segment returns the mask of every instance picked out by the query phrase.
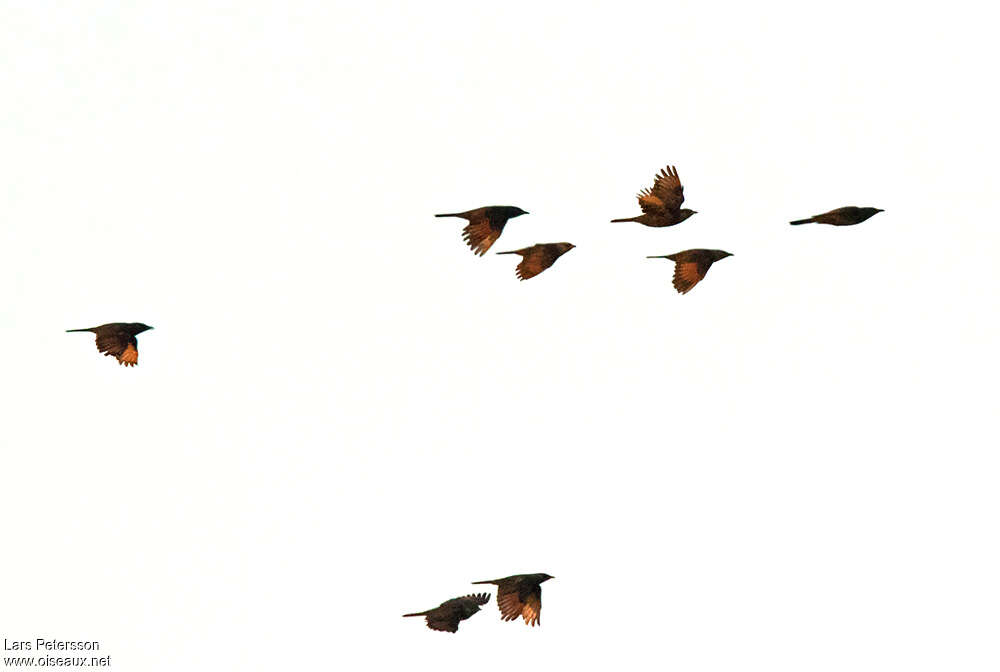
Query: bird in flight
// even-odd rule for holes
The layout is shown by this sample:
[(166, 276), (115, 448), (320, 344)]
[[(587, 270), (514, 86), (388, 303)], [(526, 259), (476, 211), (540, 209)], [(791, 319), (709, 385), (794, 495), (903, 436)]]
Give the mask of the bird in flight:
[(885, 211), (880, 208), (848, 206), (846, 207), (838, 208), (822, 214), (816, 215), (810, 218), (791, 221), (790, 224), (795, 225), (799, 225), (809, 223), (820, 223), (838, 226), (846, 226), (858, 224), (868, 219), (878, 213)]
[(650, 227), (666, 227), (676, 225), (697, 212), (690, 209), (680, 207), (684, 200), (683, 188), (675, 167), (667, 166), (665, 170), (661, 170), (655, 177), (652, 188), (645, 188), (636, 195), (643, 214), (631, 218), (613, 219), (612, 222), (637, 222)]
[(460, 621), (465, 620), (480, 611), (480, 607), (489, 601), (490, 595), (486, 593), (463, 596), (445, 601), (437, 607), (423, 612), (404, 614), (405, 617), (425, 616), (427, 627), (433, 630), (452, 632), (457, 632)]
[(509, 219), (529, 213), (516, 206), (487, 206), (459, 213), (437, 214), (436, 217), (458, 217), (468, 220), (469, 224), (463, 229), (463, 238), (475, 254), (484, 255), (500, 236)]
[(516, 275), (521, 281), (534, 277), (553, 265), (558, 258), (575, 247), (573, 244), (566, 242), (539, 244), (517, 250), (502, 252), (498, 252), (497, 255), (510, 254), (518, 254), (523, 258), (516, 268)]
[(703, 249), (692, 249), (669, 255), (655, 255), (646, 258), (666, 258), (675, 262), (675, 267), (673, 279), (673, 285), (680, 294), (685, 294), (689, 291), (704, 278), (713, 263), (727, 257), (733, 256), (729, 253), (721, 250)]
[(476, 584), (492, 584), (498, 586), (497, 597), (497, 602), (503, 621), (509, 621), (522, 617), (527, 625), (531, 626), (540, 625), (541, 597), (541, 588), (540, 584), (554, 577), (544, 573), (515, 575), (495, 580), (472, 582)]
[(91, 328), (66, 330), (69, 332), (91, 332), (96, 334), (96, 345), (98, 350), (107, 356), (114, 356), (120, 364), (127, 366), (135, 366), (138, 361), (137, 340), (136, 336), (140, 333), (154, 328), (141, 323), (110, 323)]

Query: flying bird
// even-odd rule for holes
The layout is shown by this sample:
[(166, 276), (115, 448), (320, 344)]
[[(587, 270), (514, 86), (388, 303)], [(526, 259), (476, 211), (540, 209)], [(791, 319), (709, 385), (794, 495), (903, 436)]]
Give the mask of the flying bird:
[(675, 267), (673, 279), (673, 285), (680, 294), (685, 294), (689, 291), (704, 278), (713, 263), (727, 257), (733, 256), (729, 253), (721, 250), (703, 249), (692, 249), (669, 255), (655, 255), (646, 258), (666, 258), (675, 262)]
[(503, 621), (509, 621), (522, 617), (527, 625), (531, 626), (540, 625), (541, 597), (541, 588), (540, 584), (554, 577), (544, 573), (516, 575), (494, 580), (473, 582), (475, 584), (492, 584), (498, 586), (497, 597), (497, 602)]
[(457, 632), (460, 621), (465, 620), (480, 611), (480, 607), (489, 601), (490, 595), (486, 593), (463, 596), (445, 601), (437, 607), (423, 612), (404, 614), (404, 617), (425, 616), (427, 627), (433, 630), (452, 632)]
[(819, 223), (828, 224), (836, 226), (846, 226), (858, 224), (868, 219), (878, 213), (885, 211), (880, 208), (848, 206), (846, 207), (838, 208), (822, 214), (816, 215), (810, 218), (791, 221), (790, 224), (795, 225), (799, 225), (809, 223)]
[(458, 217), (468, 220), (469, 224), (463, 229), (463, 238), (475, 254), (484, 255), (500, 236), (509, 219), (529, 213), (516, 206), (487, 206), (459, 213), (437, 214), (436, 217)]
[(643, 214), (631, 218), (613, 219), (612, 222), (637, 222), (650, 227), (666, 227), (676, 225), (697, 212), (690, 209), (680, 207), (684, 200), (682, 185), (675, 167), (669, 166), (655, 176), (653, 187), (644, 189), (636, 195)]
[(517, 250), (502, 252), (498, 252), (497, 255), (510, 254), (518, 254), (523, 258), (516, 268), (516, 275), (521, 281), (534, 277), (553, 265), (558, 258), (576, 246), (567, 242), (539, 244)]
[(98, 350), (107, 356), (114, 356), (120, 364), (127, 366), (135, 366), (138, 361), (137, 340), (136, 336), (140, 333), (154, 328), (141, 323), (110, 323), (91, 328), (66, 330), (68, 332), (91, 332), (96, 334), (96, 345)]

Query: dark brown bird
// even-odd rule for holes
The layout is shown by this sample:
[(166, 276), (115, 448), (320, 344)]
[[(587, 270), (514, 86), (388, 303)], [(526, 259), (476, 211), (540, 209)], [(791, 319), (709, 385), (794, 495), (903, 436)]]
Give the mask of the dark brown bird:
[(541, 588), (540, 584), (554, 577), (544, 573), (516, 575), (494, 580), (473, 582), (475, 584), (492, 584), (498, 586), (497, 597), (497, 602), (503, 621), (509, 621), (522, 617), (527, 625), (531, 626), (540, 625), (541, 597)]
[(610, 220), (614, 222), (637, 222), (650, 227), (666, 227), (676, 225), (697, 212), (680, 206), (684, 199), (682, 185), (675, 167), (669, 166), (655, 176), (654, 184), (651, 189), (644, 189), (636, 195), (643, 214), (636, 217)]
[(434, 215), (438, 217), (458, 217), (466, 219), (470, 222), (463, 230), (463, 238), (476, 255), (484, 255), (500, 236), (509, 219), (529, 213), (516, 206), (487, 206), (464, 212)]
[(502, 252), (498, 252), (497, 255), (512, 254), (522, 255), (522, 260), (516, 268), (516, 275), (521, 281), (534, 277), (553, 265), (558, 258), (576, 246), (567, 242), (539, 244), (517, 250)]
[(138, 361), (137, 341), (136, 336), (140, 333), (154, 328), (141, 323), (110, 323), (91, 328), (66, 330), (69, 332), (91, 332), (96, 334), (96, 345), (98, 350), (107, 356), (114, 356), (120, 364), (127, 366), (135, 366)]
[(489, 601), (490, 595), (486, 593), (463, 596), (445, 601), (437, 607), (423, 612), (404, 614), (404, 617), (425, 616), (427, 627), (433, 630), (452, 632), (457, 632), (460, 621), (465, 620), (480, 611), (480, 607)]
[(838, 208), (825, 213), (814, 216), (810, 218), (791, 221), (790, 224), (795, 225), (799, 225), (809, 223), (819, 223), (828, 224), (836, 226), (848, 226), (858, 224), (868, 219), (878, 213), (885, 210), (871, 207), (864, 207), (849, 206)]
[(662, 255), (650, 256), (646, 258), (666, 258), (675, 262), (675, 267), (673, 279), (673, 284), (678, 293), (685, 294), (689, 291), (704, 278), (713, 263), (727, 257), (733, 256), (729, 253), (721, 250), (703, 249), (692, 249), (669, 255)]

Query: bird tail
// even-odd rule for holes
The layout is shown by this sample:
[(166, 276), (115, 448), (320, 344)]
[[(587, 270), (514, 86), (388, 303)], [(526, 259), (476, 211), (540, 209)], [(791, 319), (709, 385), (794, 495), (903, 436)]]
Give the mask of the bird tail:
[(633, 217), (629, 218), (622, 218), (610, 220), (612, 223), (623, 222), (635, 222), (639, 221), (637, 217)]
[(66, 333), (75, 332), (92, 332), (94, 328), (85, 328), (83, 329), (74, 329), (66, 330)]
[(403, 617), (412, 617), (423, 616), (427, 615), (428, 611), (424, 611), (426, 612), (422, 612), (405, 614), (404, 613)]
[(443, 214), (435, 214), (435, 217), (458, 217), (462, 216), (462, 213), (447, 213)]
[(645, 258), (669, 258), (669, 256), (667, 255), (650, 255)]
[(500, 255), (511, 254), (516, 254), (519, 252), (515, 251), (505, 251), (501, 252), (497, 252), (496, 254)]
[(484, 581), (482, 581), (470, 582), (473, 584), (496, 584), (496, 580), (488, 580)]
[(792, 225), (799, 225), (807, 223), (810, 223), (814, 221), (812, 218), (802, 219), (789, 222)]

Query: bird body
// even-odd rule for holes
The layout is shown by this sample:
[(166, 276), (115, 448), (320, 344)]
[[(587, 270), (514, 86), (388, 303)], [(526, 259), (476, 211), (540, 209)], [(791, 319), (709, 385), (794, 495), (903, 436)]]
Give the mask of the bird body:
[(513, 575), (499, 579), (473, 582), (473, 584), (490, 584), (498, 586), (497, 597), (497, 603), (503, 621), (509, 621), (522, 617), (527, 625), (531, 626), (540, 625), (541, 595), (541, 588), (540, 584), (554, 577), (544, 573)]
[(460, 621), (465, 620), (480, 611), (480, 607), (489, 601), (490, 595), (486, 593), (480, 593), (451, 599), (441, 603), (438, 607), (422, 612), (404, 614), (405, 617), (425, 616), (427, 627), (433, 630), (452, 632), (457, 632)]
[(519, 254), (523, 259), (516, 268), (516, 275), (521, 281), (534, 277), (553, 265), (558, 258), (575, 247), (573, 244), (565, 242), (553, 243), (538, 244), (517, 250), (498, 252), (497, 255), (512, 254)]
[(878, 208), (868, 207), (847, 206), (839, 208), (805, 219), (791, 221), (790, 224), (795, 225), (799, 225), (809, 223), (820, 223), (838, 226), (847, 226), (859, 224), (867, 219), (884, 210)]
[(721, 250), (703, 249), (692, 249), (669, 255), (662, 255), (650, 256), (646, 258), (665, 258), (675, 262), (675, 267), (673, 279), (673, 284), (678, 293), (685, 294), (689, 291), (704, 278), (713, 263), (731, 255), (732, 254)]
[(468, 220), (469, 224), (463, 229), (463, 238), (475, 254), (484, 255), (500, 236), (509, 219), (528, 213), (517, 206), (486, 206), (464, 212), (456, 213), (436, 214), (435, 217), (458, 217)]
[(675, 225), (698, 213), (690, 209), (680, 207), (684, 200), (683, 189), (675, 166), (667, 166), (665, 170), (661, 170), (655, 177), (652, 188), (645, 188), (637, 194), (637, 199), (642, 210), (643, 214), (631, 218), (613, 219), (612, 222), (637, 222), (650, 227), (666, 227)]
[(122, 366), (135, 366), (138, 361), (137, 340), (136, 336), (140, 333), (154, 328), (141, 323), (108, 323), (97, 327), (67, 330), (67, 332), (90, 332), (96, 334), (96, 345), (99, 351), (107, 356), (114, 356)]

